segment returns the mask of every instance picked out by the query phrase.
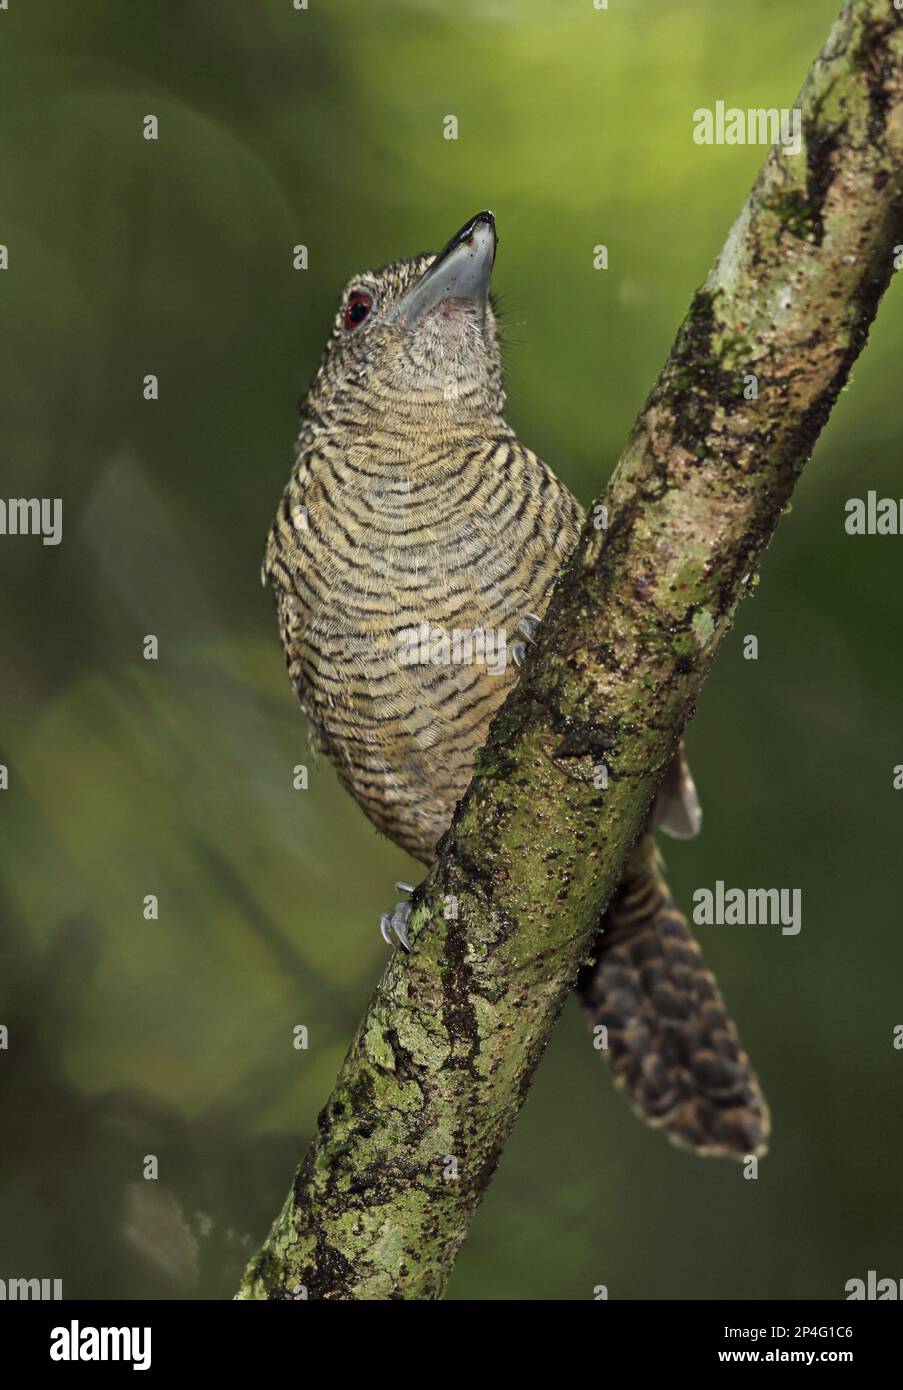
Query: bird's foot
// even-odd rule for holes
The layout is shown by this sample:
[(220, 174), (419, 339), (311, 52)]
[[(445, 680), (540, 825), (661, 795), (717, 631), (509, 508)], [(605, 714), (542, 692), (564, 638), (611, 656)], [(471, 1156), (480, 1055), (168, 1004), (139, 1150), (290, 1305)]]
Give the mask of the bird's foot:
[(526, 643), (534, 643), (534, 634), (540, 622), (540, 617), (527, 613), (517, 622), (517, 629), (526, 638), (526, 642), (522, 641), (515, 642), (512, 647), (512, 658), (516, 666), (520, 667), (526, 655)]
[[(380, 920), (380, 932), (387, 945), (394, 946), (393, 934), (405, 952), (410, 953), (412, 949), (407, 933), (407, 926), (411, 912), (411, 903), (407, 901), (399, 901), (391, 913), (383, 913)], [(415, 891), (414, 886), (405, 882), (399, 882), (395, 884), (396, 891), (410, 895)]]

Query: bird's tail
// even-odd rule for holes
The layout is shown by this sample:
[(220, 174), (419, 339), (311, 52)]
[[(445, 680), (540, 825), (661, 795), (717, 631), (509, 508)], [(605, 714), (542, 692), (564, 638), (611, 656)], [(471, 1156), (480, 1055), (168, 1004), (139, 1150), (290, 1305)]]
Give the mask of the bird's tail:
[(658, 853), (651, 835), (644, 835), (633, 850), (619, 888), (603, 919), (595, 963), (582, 971), (576, 987), (591, 1028), (603, 1025), (607, 1032), (607, 1055), (617, 1084), (637, 1114), (650, 1125), (663, 1128), (674, 1143), (703, 1155), (762, 1155), (766, 1150), (770, 1124), (768, 1107), (714, 979), (684, 916), (677, 910), (661, 871)]

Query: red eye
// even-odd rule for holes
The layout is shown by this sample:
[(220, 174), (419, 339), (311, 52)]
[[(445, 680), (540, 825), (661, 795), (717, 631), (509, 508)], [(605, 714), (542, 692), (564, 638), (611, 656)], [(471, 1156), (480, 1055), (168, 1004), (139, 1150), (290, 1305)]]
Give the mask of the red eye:
[(369, 315), (373, 302), (372, 296), (366, 292), (353, 292), (349, 297), (344, 310), (343, 321), (345, 330), (352, 330), (359, 326)]

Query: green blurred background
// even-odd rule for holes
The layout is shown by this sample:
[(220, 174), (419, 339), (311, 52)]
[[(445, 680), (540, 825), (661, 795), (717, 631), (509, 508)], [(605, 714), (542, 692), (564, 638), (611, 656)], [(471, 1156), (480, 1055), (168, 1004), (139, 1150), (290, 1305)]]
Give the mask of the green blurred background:
[[(835, 14), (836, 1), (613, 0), (607, 13), (585, 0), (312, 0), (306, 13), (287, 0), (158, 0), (152, 5), (16, 0), (0, 16), (0, 236), (11, 262), (0, 278), (0, 494), (64, 498), (64, 542), (55, 550), (30, 537), (0, 538), (0, 755), (11, 781), (0, 797), (0, 1018), (11, 1038), (0, 1058), (0, 1276), (63, 1277), (66, 1297), (226, 1297), (276, 1212), (387, 953), (376, 928), (395, 881), (419, 870), (373, 831), (324, 765), (312, 768), (308, 791), (292, 790), (292, 766), (311, 760), (258, 571), (266, 529), (290, 467), (296, 404), (317, 364), (341, 285), (355, 270), (438, 246), (477, 208), (494, 209), (502, 237), (495, 278), (505, 316), (510, 422), (587, 503), (607, 478), (689, 302), (739, 209), (764, 151), (692, 143), (696, 106), (790, 106)], [(450, 1284), (451, 1299), (589, 1299), (600, 1282), (616, 1297), (842, 1297), (848, 1277), (903, 1276), (899, 1174), (903, 1119), (893, 1025), (903, 1021), (899, 890), (901, 729), (901, 539), (845, 536), (843, 502), (870, 489), (899, 496), (901, 296), (895, 284), (708, 685), (688, 741), (707, 820), (697, 843), (663, 846), (679, 900), (712, 884), (801, 887), (804, 929), (794, 938), (771, 928), (703, 928), (704, 942), (773, 1106), (774, 1144), (754, 1183), (736, 1165), (691, 1159), (642, 1127), (611, 1088), (575, 1005), (567, 1006)], [(160, 637), (160, 661), (142, 660), (144, 634)], [(759, 662), (742, 659), (742, 636), (759, 636)], [(145, 374), (159, 375), (160, 401), (141, 398)], [(294, 244), (309, 246), (310, 270), (292, 269)], [(145, 114), (158, 115), (160, 140), (141, 138)], [(609, 270), (592, 269), (595, 244), (609, 245)], [(159, 895), (159, 921), (142, 918), (147, 893)], [(158, 1182), (142, 1179), (145, 1154), (160, 1160)], [(309, 1049), (293, 1050), (292, 1029), (308, 1026)], [(442, 137), (446, 114), (460, 119), (457, 142)]]

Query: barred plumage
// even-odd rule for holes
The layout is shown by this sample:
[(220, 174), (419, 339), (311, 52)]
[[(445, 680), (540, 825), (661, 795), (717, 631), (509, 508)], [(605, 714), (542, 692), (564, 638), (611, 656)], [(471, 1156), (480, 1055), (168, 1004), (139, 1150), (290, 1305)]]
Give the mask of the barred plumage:
[[(473, 759), (517, 674), (512, 662), (422, 660), (409, 661), (412, 632), (491, 634), (496, 644), (513, 642), (543, 614), (558, 570), (576, 541), (584, 518), (579, 504), (542, 461), (519, 441), (506, 422), (496, 322), (487, 289), (496, 247), (494, 219), (485, 212), (468, 222), (438, 256), (422, 256), (356, 277), (346, 288), (320, 368), (304, 403), (294, 466), (270, 533), (263, 573), (273, 588), (289, 673), (316, 740), (375, 826), (426, 864), (471, 778)], [(659, 818), (677, 834), (693, 833), (699, 819), (695, 791), (681, 754), (657, 806)], [(654, 1115), (630, 1069), (635, 1029), (611, 1016), (621, 1051), (612, 1058), (636, 1103), (653, 1122), (670, 1123), (657, 1099)], [(746, 1128), (734, 1126), (727, 1143), (706, 1109), (691, 1141), (703, 1152), (728, 1151), (741, 1132), (763, 1140), (767, 1121), (761, 1108)], [(598, 978), (584, 979), (584, 998), (590, 1009), (612, 1011), (613, 954), (606, 963), (604, 931)], [(646, 1064), (665, 1035), (650, 1024), (655, 1002), (635, 994), (635, 1008), (643, 1014)], [(622, 896), (606, 920), (616, 945), (626, 917)], [(645, 922), (654, 937), (663, 900), (650, 892)], [(753, 1078), (745, 1093), (753, 1110), (759, 1093)], [(687, 1126), (674, 1124), (674, 1136), (687, 1142)], [(635, 900), (627, 937), (637, 936)]]
[(513, 682), (513, 667), (492, 675), (485, 665), (405, 666), (398, 661), (402, 634), (424, 622), (444, 631), (487, 629), (513, 635), (524, 613), (542, 613), (557, 570), (578, 535), (579, 508), (567, 492), (550, 486), (548, 470), (509, 433), (482, 440), (445, 429), (430, 445), (396, 443), (388, 460), (382, 436), (347, 446), (343, 454), (327, 443), (306, 453), (294, 475), (271, 537), (267, 570), (278, 577), (277, 600), (290, 674), (303, 704), (344, 781), (379, 828), (427, 863), (469, 780), (474, 755), (483, 742), (488, 723)]
[(605, 916), (594, 964), (582, 971), (576, 987), (591, 1030), (602, 1024), (608, 1031), (606, 1052), (615, 1080), (636, 1112), (650, 1125), (663, 1128), (677, 1145), (707, 1156), (729, 1153), (761, 1155), (766, 1149), (770, 1122), (768, 1108), (718, 988), (686, 920), (674, 904), (662, 873), (652, 837), (643, 836), (628, 862), (622, 883)]

